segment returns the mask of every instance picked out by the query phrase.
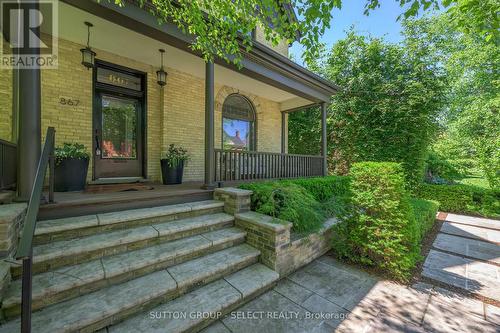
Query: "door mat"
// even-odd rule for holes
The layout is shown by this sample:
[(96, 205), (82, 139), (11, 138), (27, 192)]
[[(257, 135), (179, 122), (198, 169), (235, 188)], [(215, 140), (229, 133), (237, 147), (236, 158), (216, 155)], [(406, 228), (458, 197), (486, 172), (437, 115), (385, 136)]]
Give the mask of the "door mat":
[(105, 193), (118, 192), (135, 191), (139, 191), (152, 190), (155, 188), (149, 184), (139, 183), (131, 183), (127, 184), (110, 184), (100, 185), (96, 184), (88, 185), (87, 186), (84, 192), (87, 193)]

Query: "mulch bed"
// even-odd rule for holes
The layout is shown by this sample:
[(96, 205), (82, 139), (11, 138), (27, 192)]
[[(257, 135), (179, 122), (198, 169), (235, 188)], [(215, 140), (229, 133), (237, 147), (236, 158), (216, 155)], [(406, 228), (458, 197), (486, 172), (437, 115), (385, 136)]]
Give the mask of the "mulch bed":
[(418, 262), (413, 271), (412, 276), (409, 281), (409, 284), (414, 284), (414, 283), (422, 281), (422, 277), (421, 274), (425, 260), (431, 249), (432, 245), (436, 238), (439, 233), (443, 223), (446, 216), (440, 215), (443, 213), (439, 213), (437, 218), (433, 226), (425, 236), (422, 242), (421, 247), (421, 251), (420, 253), (423, 258), (420, 262)]

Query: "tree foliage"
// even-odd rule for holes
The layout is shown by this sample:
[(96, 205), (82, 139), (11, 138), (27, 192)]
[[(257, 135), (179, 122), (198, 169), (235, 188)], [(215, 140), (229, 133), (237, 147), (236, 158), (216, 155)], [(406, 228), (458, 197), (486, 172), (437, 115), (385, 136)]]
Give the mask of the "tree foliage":
[(393, 161), (402, 163), (409, 184), (416, 184), (422, 180), (427, 149), (437, 130), (437, 116), (443, 101), (444, 78), (436, 65), (429, 61), (426, 49), (418, 45), (398, 45), (386, 43), (381, 39), (359, 36), (350, 30), (346, 38), (336, 43), (325, 57), (321, 72), (328, 78), (343, 87), (342, 91), (333, 96), (328, 116), (329, 128), (329, 155), (334, 159), (333, 170), (339, 173), (345, 173), (353, 162), (362, 161)]
[(288, 152), (293, 154), (318, 155), (322, 152), (320, 151), (321, 143), (321, 113), (319, 107), (312, 107), (308, 109), (292, 112), (288, 115)]
[(440, 120), (441, 124), (441, 130), (439, 138), (433, 146), (435, 151), (451, 160), (473, 159), (477, 161), (492, 188), (498, 187), (500, 183), (500, 73), (498, 67), (500, 63), (500, 49), (495, 45), (487, 42), (481, 38), (456, 31), (450, 23), (450, 13), (430, 18), (425, 18), (408, 22), (406, 32), (406, 39), (413, 45), (419, 45), (428, 49), (430, 60), (440, 65), (448, 78), (448, 83), (446, 91), (446, 106), (442, 111)]
[[(251, 33), (256, 27), (261, 27), (266, 39), (275, 45), (283, 40), (291, 44), (297, 38), (300, 31), (300, 41), (305, 50), (303, 57), (306, 62), (313, 61), (318, 56), (321, 45), (320, 38), (330, 26), (333, 8), (341, 9), (343, 0), (174, 0), (137, 0), (143, 6), (147, 6), (153, 14), (159, 18), (160, 23), (168, 21), (177, 25), (182, 31), (195, 37), (191, 45), (192, 49), (201, 53), (206, 61), (218, 57), (240, 65), (243, 51), (251, 49), (253, 44)], [(442, 5), (449, 8), (450, 12), (455, 13), (453, 23), (467, 31), (480, 34), (489, 40), (498, 40), (498, 5), (496, 0), (443, 0)], [(440, 7), (440, 0), (394, 0), (402, 6), (404, 17), (414, 17), (422, 11)], [(365, 0), (365, 15), (380, 6), (380, 0)], [(290, 6), (296, 9), (298, 20), (285, 9)], [(113, 0), (117, 5), (124, 6), (126, 0)]]

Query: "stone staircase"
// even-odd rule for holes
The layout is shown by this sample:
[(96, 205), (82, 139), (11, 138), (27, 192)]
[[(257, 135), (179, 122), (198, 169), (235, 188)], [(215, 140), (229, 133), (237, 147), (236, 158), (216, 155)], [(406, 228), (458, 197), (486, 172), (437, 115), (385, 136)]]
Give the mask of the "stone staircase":
[[(234, 216), (224, 212), (224, 202), (212, 200), (44, 221), (38, 222), (35, 234), (33, 253), (33, 309), (32, 322), (33, 332), (169, 332), (196, 332), (216, 320), (218, 315), (228, 312), (273, 286), (279, 277), (276, 272), (258, 263), (261, 252), (245, 243), (246, 232), (234, 226)], [(18, 263), (11, 266), (12, 281), (5, 292), (1, 310), (6, 322), (0, 326), (0, 333), (20, 332), (21, 268)]]

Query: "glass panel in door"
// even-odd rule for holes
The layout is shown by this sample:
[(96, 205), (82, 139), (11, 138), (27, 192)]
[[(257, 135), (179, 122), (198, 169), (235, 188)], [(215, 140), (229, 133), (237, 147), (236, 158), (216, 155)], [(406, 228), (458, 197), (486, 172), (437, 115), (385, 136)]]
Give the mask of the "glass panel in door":
[(137, 112), (138, 108), (138, 101), (108, 96), (104, 95), (102, 98), (102, 158), (125, 159), (137, 159), (137, 136), (138, 116)]

